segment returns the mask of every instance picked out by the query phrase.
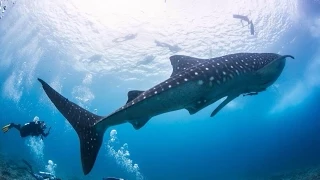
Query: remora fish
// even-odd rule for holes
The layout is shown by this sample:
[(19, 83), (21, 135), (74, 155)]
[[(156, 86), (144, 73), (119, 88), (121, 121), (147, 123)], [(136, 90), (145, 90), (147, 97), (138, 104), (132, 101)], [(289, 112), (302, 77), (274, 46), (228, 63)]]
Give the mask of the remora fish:
[(136, 90), (128, 92), (128, 99), (126, 104), (107, 116), (98, 116), (84, 109), (62, 96), (41, 79), (38, 79), (41, 83), (45, 92), (57, 108), (74, 128), (78, 135), (80, 140), (81, 159), (84, 175), (88, 174), (92, 169), (103, 140), (103, 135), (108, 127), (128, 122), (132, 124), (135, 129), (140, 129), (154, 116), (164, 113), (181, 109), (187, 109), (191, 115), (196, 113), (202, 109), (224, 97), (228, 97), (210, 114), (213, 116), (232, 100), (242, 94), (252, 95), (257, 93), (263, 91), (277, 80), (283, 70), (287, 57), (294, 58), (291, 54), (283, 56), (271, 53), (238, 53), (210, 59), (200, 59), (187, 56), (177, 55), (171, 56), (170, 59), (173, 69), (170, 78), (145, 91), (140, 91)]

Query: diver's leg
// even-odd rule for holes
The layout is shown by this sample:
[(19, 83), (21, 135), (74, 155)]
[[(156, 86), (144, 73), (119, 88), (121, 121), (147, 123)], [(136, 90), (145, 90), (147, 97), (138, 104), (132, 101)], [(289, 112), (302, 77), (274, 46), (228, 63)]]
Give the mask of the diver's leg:
[(19, 132), (21, 128), (21, 125), (20, 124), (16, 124), (12, 123), (10, 124), (11, 128), (12, 128), (12, 127), (17, 129)]
[(21, 127), (21, 126), (22, 125), (18, 124), (11, 123), (11, 127), (15, 128), (16, 129), (20, 132), (20, 136), (23, 137), (25, 137), (29, 135), (29, 132), (27, 132), (27, 128), (22, 128), (26, 126)]
[(2, 131), (5, 133), (10, 129), (13, 127), (20, 131), (20, 126), (21, 128), (20, 124), (17, 124), (12, 123), (8, 124), (2, 127)]

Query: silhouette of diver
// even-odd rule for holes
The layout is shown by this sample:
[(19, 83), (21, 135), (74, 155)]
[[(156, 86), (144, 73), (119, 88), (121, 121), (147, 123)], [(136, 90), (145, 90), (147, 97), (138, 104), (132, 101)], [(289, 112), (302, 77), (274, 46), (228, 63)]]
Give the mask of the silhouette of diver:
[(251, 35), (254, 35), (254, 27), (251, 19), (250, 24), (250, 31)]
[(172, 52), (177, 52), (181, 50), (181, 48), (179, 46), (175, 45), (173, 46), (169, 44), (155, 40), (154, 42), (156, 43), (156, 46), (165, 47), (170, 48), (168, 49)]
[(44, 132), (46, 128), (46, 125), (44, 121), (39, 121), (37, 117), (35, 117), (34, 120), (21, 126), (20, 124), (16, 124), (12, 123), (8, 124), (1, 128), (4, 133), (8, 132), (11, 128), (15, 128), (16, 129), (20, 132), (20, 136), (22, 137), (33, 136), (40, 136), (42, 140), (43, 138), (48, 136), (50, 132), (51, 126), (49, 129), (46, 134), (45, 132)]
[(249, 25), (250, 21), (249, 18), (247, 16), (235, 14), (234, 13), (233, 18), (240, 19), (242, 24), (242, 21), (246, 21)]
[(113, 40), (112, 41), (112, 42), (116, 42), (117, 43), (127, 41), (133, 39), (137, 37), (137, 34), (129, 34), (124, 37), (120, 37)]
[(23, 159), (22, 161), (28, 166), (29, 170), (27, 170), (28, 173), (37, 180), (61, 180), (61, 179), (56, 177), (56, 176), (51, 173), (46, 172), (42, 172), (40, 171), (37, 173), (34, 172), (32, 167), (27, 161)]
[(242, 24), (242, 26), (244, 26), (242, 21), (244, 21), (248, 23), (248, 26), (250, 26), (250, 31), (251, 35), (254, 35), (254, 28), (252, 20), (248, 20), (250, 19), (246, 16), (242, 15), (235, 14), (234, 13), (233, 18), (240, 19)]

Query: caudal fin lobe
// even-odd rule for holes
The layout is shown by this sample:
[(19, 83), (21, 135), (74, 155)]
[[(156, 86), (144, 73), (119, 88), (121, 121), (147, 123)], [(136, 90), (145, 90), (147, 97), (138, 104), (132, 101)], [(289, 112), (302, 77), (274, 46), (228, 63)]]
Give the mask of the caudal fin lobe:
[(103, 135), (106, 130), (101, 131), (97, 130), (96, 126), (93, 125), (99, 120), (103, 118), (103, 117), (94, 114), (86, 110), (64, 97), (47, 84), (46, 82), (38, 78), (43, 88), (47, 95), (56, 107), (61, 113), (68, 121), (76, 131), (80, 140), (80, 144), (81, 158), (83, 171), (86, 176), (92, 169), (101, 146), (103, 139)]

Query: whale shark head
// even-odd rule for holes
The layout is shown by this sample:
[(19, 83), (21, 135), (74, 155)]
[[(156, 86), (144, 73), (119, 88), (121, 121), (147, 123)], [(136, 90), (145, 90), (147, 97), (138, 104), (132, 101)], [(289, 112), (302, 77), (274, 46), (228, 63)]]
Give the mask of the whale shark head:
[(261, 89), (265, 89), (269, 86), (275, 82), (282, 72), (285, 66), (287, 57), (294, 59), (294, 57), (290, 55), (285, 55), (283, 56), (278, 54), (270, 53), (263, 53), (261, 54), (261, 58), (259, 61), (260, 67), (256, 72), (256, 77), (258, 77), (257, 81), (255, 83), (258, 87), (256, 88)]
[[(286, 61), (286, 57), (294, 58), (289, 55), (281, 55), (273, 53), (237, 53), (209, 59), (200, 59), (186, 56), (176, 55), (170, 57), (171, 63), (173, 67), (173, 71), (171, 77), (175, 78), (175, 82), (177, 81), (180, 85), (184, 83), (184, 79), (186, 79), (201, 82), (198, 84), (207, 84), (212, 87), (217, 91), (217, 88), (221, 87), (226, 83), (237, 83), (235, 85), (239, 91), (244, 91), (243, 93), (250, 91), (257, 92), (265, 90), (269, 86), (277, 80), (284, 68)], [(231, 88), (230, 86), (225, 88)]]

